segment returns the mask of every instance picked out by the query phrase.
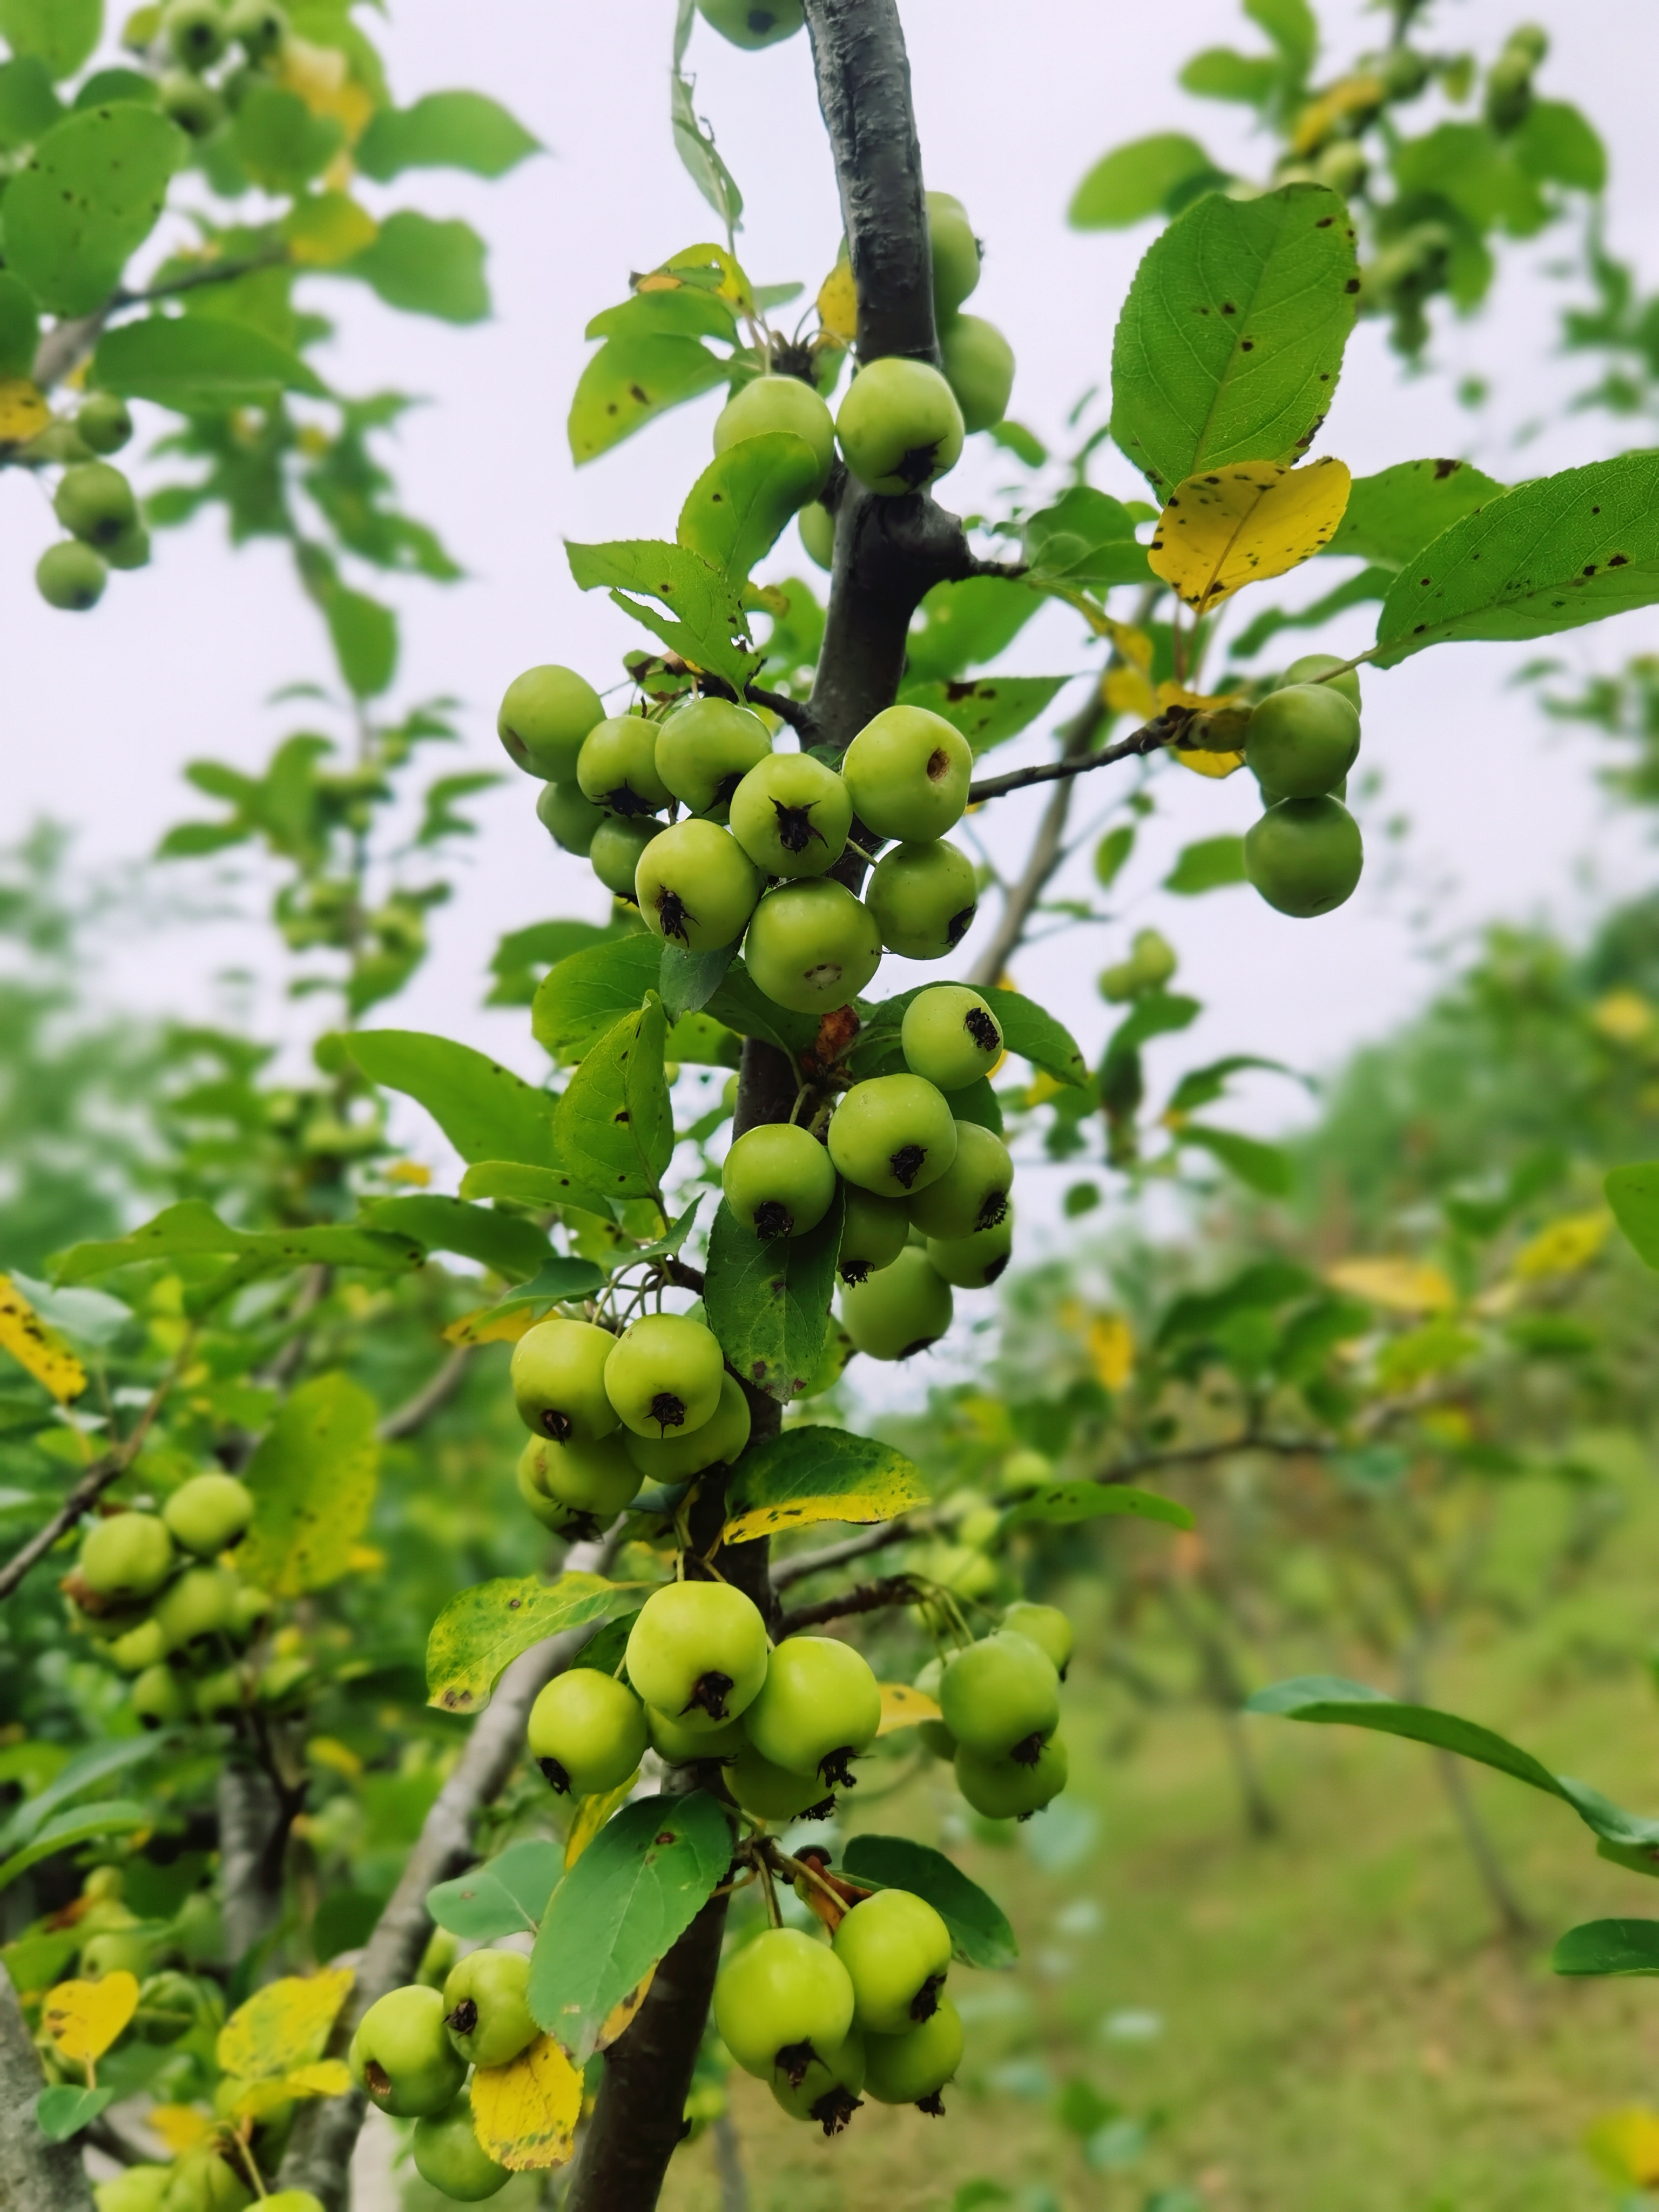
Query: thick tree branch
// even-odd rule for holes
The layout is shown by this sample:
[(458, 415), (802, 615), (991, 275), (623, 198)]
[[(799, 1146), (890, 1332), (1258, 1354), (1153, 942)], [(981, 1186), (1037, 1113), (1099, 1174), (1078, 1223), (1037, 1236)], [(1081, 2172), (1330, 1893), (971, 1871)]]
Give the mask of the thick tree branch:
[(817, 725), (810, 705), (753, 684), (745, 686), (741, 700), (735, 686), (707, 671), (698, 672), (698, 687), (706, 694), (738, 703), (750, 703), (772, 711), (802, 738), (804, 748), (818, 742)]
[(835, 1620), (913, 1602), (924, 1593), (913, 1577), (902, 1575), (878, 1578), (784, 1613), (781, 1624), (781, 1634), (785, 1637)]
[(0, 1968), (0, 2205), (19, 2212), (93, 2212), (93, 2200), (78, 2142), (49, 2143), (36, 2124), (33, 2108), (35, 2097), (45, 2086), (40, 2063), (14, 1987), (3, 1970)]

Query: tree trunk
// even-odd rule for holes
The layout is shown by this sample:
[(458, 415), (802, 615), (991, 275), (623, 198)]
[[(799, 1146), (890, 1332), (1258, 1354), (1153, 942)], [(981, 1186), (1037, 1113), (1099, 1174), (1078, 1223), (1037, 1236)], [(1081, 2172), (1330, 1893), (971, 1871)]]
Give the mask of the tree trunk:
[(234, 1966), (270, 1936), (280, 1923), (283, 1903), (282, 1855), (277, 1832), (285, 1826), (275, 1789), (264, 1771), (230, 1758), (221, 1769), (216, 1792), (220, 1838), (222, 1907), (227, 1957)]
[(15, 1990), (3, 1969), (0, 1967), (0, 2205), (8, 2212), (93, 2212), (93, 2200), (78, 2142), (52, 2145), (41, 2134), (34, 2118), (33, 2103), (44, 2083), (40, 2063)]

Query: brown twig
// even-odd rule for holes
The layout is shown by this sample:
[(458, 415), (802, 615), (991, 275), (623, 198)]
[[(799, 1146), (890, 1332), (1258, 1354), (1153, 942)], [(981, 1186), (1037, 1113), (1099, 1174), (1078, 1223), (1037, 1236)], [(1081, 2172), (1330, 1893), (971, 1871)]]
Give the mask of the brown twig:
[(382, 1442), (398, 1442), (418, 1431), (458, 1391), (470, 1364), (473, 1346), (464, 1345), (454, 1347), (425, 1385), (402, 1405), (382, 1419), (376, 1432)]
[(1038, 764), (975, 783), (969, 787), (969, 804), (982, 803), (1032, 786), (1072, 778), (1128, 758), (1145, 756), (1176, 743), (1196, 712), (1188, 707), (1170, 707), (1124, 740), (1079, 759), (1066, 759)]
[(855, 1537), (789, 1557), (775, 1565), (771, 1575), (774, 1590), (779, 1593), (810, 1575), (830, 1570), (927, 1532), (926, 1524), (902, 1517), (878, 1526)]
[(915, 1601), (921, 1593), (914, 1577), (902, 1574), (874, 1580), (784, 1613), (781, 1625), (781, 1637), (787, 1637), (828, 1622)]

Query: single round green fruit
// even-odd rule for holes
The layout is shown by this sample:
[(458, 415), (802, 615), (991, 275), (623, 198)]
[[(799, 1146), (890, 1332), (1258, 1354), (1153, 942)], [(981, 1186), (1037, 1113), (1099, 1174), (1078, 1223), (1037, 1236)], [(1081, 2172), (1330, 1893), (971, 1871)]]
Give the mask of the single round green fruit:
[(1075, 1648), (1075, 1632), (1068, 1617), (1057, 1607), (1021, 1600), (1005, 1607), (1001, 1626), (1005, 1632), (1025, 1637), (1048, 1656), (1063, 1682)]
[(574, 780), (584, 741), (605, 716), (599, 696), (579, 673), (559, 664), (538, 665), (520, 675), (508, 686), (498, 710), (497, 732), (508, 755), (523, 772), (550, 782), (568, 783)]
[(72, 539), (49, 547), (38, 562), (35, 573), (38, 591), (47, 604), (60, 611), (85, 611), (94, 606), (101, 597), (107, 580), (106, 565), (90, 547)]
[(920, 491), (952, 468), (960, 456), (964, 435), (962, 412), (945, 376), (927, 364), (897, 356), (885, 356), (868, 363), (857, 373), (836, 416), (836, 432), (848, 469), (870, 489), (887, 496)]
[(417, 2118), (440, 2110), (457, 2095), (465, 2078), (466, 2063), (454, 2048), (444, 2027), (445, 2003), (439, 1990), (412, 1984), (389, 1991), (368, 2008), (352, 2039), (347, 2059), (354, 2080), (380, 2109), (395, 2118)]
[(770, 755), (743, 777), (730, 801), (731, 831), (752, 861), (769, 874), (793, 878), (821, 876), (836, 865), (844, 850), (852, 820), (853, 801), (841, 776), (823, 763), (800, 752)]
[(937, 1911), (921, 1898), (898, 1887), (889, 1887), (862, 1899), (842, 1921), (834, 1936), (834, 1950), (847, 1969), (854, 1990), (854, 2025), (864, 2033), (900, 2037), (933, 2017), (939, 2008), (953, 1951), (950, 1930)]
[(682, 1316), (649, 1313), (633, 1322), (615, 1343), (604, 1372), (605, 1389), (624, 1426), (642, 1437), (661, 1438), (672, 1431), (690, 1433), (710, 1420), (719, 1405), (724, 1359), (717, 1340), (703, 1324)]
[(174, 2169), (170, 2166), (138, 2165), (118, 2172), (113, 2177), (94, 2186), (93, 2195), (96, 2212), (161, 2212)]
[(927, 1349), (947, 1333), (952, 1321), (953, 1304), (951, 1290), (932, 1267), (924, 1250), (908, 1245), (891, 1266), (842, 1291), (841, 1310), (843, 1322), (858, 1352), (884, 1361), (903, 1360)]
[[(956, 1739), (941, 1719), (921, 1721), (917, 1727), (918, 1737), (927, 1749), (935, 1757), (944, 1760), (953, 1760), (957, 1748)], [(915, 1678), (914, 1687), (937, 1705), (945, 1661), (942, 1656), (936, 1656), (927, 1662)]]
[(623, 1683), (597, 1669), (576, 1667), (554, 1678), (538, 1692), (527, 1724), (529, 1749), (556, 1794), (586, 1797), (613, 1789), (635, 1774), (648, 1743), (647, 1725), (641, 1701)]
[(849, 1182), (881, 1197), (910, 1199), (946, 1174), (956, 1155), (960, 1131), (944, 1095), (926, 1079), (908, 1073), (875, 1078), (857, 1084), (844, 1094), (830, 1121), (828, 1139), (830, 1155), (837, 1170)]
[(1357, 757), (1360, 740), (1359, 716), (1351, 702), (1328, 684), (1297, 684), (1272, 691), (1252, 712), (1245, 730), (1246, 763), (1261, 784), (1280, 798), (1310, 798), (1325, 795), (1343, 781)]
[(173, 0), (162, 12), (161, 27), (170, 51), (180, 65), (190, 71), (199, 71), (212, 65), (224, 52), (227, 31), (226, 18), (217, 0)]
[(802, 507), (797, 519), (797, 526), (803, 549), (813, 563), (826, 572), (833, 569), (836, 523), (834, 515), (819, 502), (812, 501)]
[(714, 1995), (715, 2026), (735, 2060), (746, 2071), (766, 2081), (780, 2076), (793, 2086), (805, 2081), (811, 2059), (838, 2051), (853, 2024), (854, 1990), (848, 1972), (830, 1946), (799, 1930), (781, 1928), (764, 1931), (738, 1952), (720, 1972)]
[(826, 1790), (853, 1785), (848, 1761), (866, 1751), (877, 1736), (881, 1717), (880, 1688), (866, 1659), (851, 1646), (835, 1638), (804, 1635), (787, 1638), (772, 1653), (764, 1686), (744, 1717), (750, 1741), (764, 1759), (787, 1771), (819, 1780)]
[(53, 500), (54, 510), (62, 526), (82, 542), (99, 549), (114, 544), (137, 520), (137, 504), (130, 483), (122, 472), (106, 462), (96, 461), (73, 465), (64, 472)]
[(78, 1574), (88, 1591), (98, 1596), (120, 1601), (142, 1601), (159, 1590), (173, 1566), (173, 1540), (164, 1522), (153, 1514), (135, 1511), (112, 1514), (93, 1523), (83, 1540), (78, 1563)]
[(958, 1651), (947, 1661), (942, 1674), (939, 1698), (943, 1718), (961, 1747), (991, 1759), (1011, 1759), (1018, 1765), (1035, 1765), (1044, 1741), (1059, 1724), (1059, 1674), (1046, 1653), (1024, 1637), (998, 1632)]
[(964, 985), (937, 985), (920, 991), (906, 1009), (901, 1026), (901, 1045), (908, 1070), (946, 1092), (963, 1088), (994, 1070), (1004, 1051), (1002, 1029), (982, 996)]
[(544, 1437), (528, 1440), (518, 1462), (517, 1483), (520, 1496), (538, 1519), (556, 1532), (586, 1540), (596, 1537), (627, 1507), (638, 1490), (641, 1476), (622, 1448), (623, 1437), (615, 1432), (602, 1439), (574, 1438), (563, 1445)]
[(944, 718), (920, 707), (898, 705), (880, 712), (855, 736), (843, 757), (842, 774), (856, 814), (878, 837), (921, 842), (944, 836), (965, 811), (972, 772), (972, 754), (965, 738)]
[(964, 429), (969, 434), (993, 428), (1006, 417), (1015, 373), (1015, 356), (1007, 340), (994, 325), (980, 318), (963, 314), (942, 330), (939, 341), (945, 375), (961, 409)]
[[(527, 1995), (530, 1960), (526, 1954), (504, 1949), (483, 1948), (469, 1954), (452, 1967), (442, 1985), (441, 2002), (445, 2029), (456, 2051), (471, 2065), (488, 2067), (507, 2064), (533, 2041), (540, 2032), (528, 2008)], [(533, 1738), (539, 1699), (530, 1717)]]
[(722, 1169), (722, 1190), (734, 1215), (763, 1240), (802, 1235), (817, 1227), (830, 1209), (836, 1188), (836, 1170), (823, 1145), (797, 1124), (775, 1122), (755, 1126), (732, 1144)]
[(707, 1733), (745, 1711), (763, 1685), (768, 1666), (767, 1632), (760, 1612), (743, 1592), (726, 1583), (685, 1580), (653, 1591), (635, 1618), (627, 1644), (626, 1667), (633, 1688), (644, 1701), (684, 1729)]
[[(579, 857), (588, 857), (600, 828), (613, 819), (586, 799), (574, 780), (563, 782), (546, 782), (536, 802), (537, 817), (561, 848)], [(632, 875), (628, 879), (631, 890)]]
[(772, 740), (765, 723), (750, 709), (716, 697), (701, 696), (679, 705), (659, 727), (654, 761), (659, 775), (669, 792), (695, 815), (705, 815), (729, 804), (746, 774), (771, 755)]
[(904, 957), (922, 961), (943, 958), (956, 948), (973, 925), (977, 906), (977, 880), (973, 863), (957, 848), (943, 840), (897, 845), (878, 862), (868, 887), (866, 901), (880, 928), (884, 946)]
[(847, 1285), (858, 1284), (891, 1265), (906, 1245), (908, 1231), (908, 1214), (902, 1200), (880, 1196), (848, 1184), (836, 1269)]
[(161, 1516), (172, 1536), (182, 1549), (210, 1559), (240, 1541), (252, 1522), (255, 1501), (246, 1486), (232, 1476), (221, 1473), (207, 1473), (190, 1479), (167, 1498)]
[(421, 2178), (447, 2197), (461, 2202), (482, 2201), (495, 2195), (512, 2178), (510, 2171), (491, 2159), (478, 2142), (469, 2096), (464, 2092), (441, 2109), (418, 2118), (411, 2134), (412, 2160)]
[(1054, 1733), (1043, 1742), (1035, 1763), (985, 1755), (964, 1746), (958, 1748), (954, 1764), (956, 1779), (960, 1791), (975, 1810), (989, 1819), (1028, 1819), (1064, 1790), (1068, 1778), (1068, 1758), (1061, 1737)]
[(647, 1705), (646, 1713), (651, 1746), (664, 1760), (672, 1765), (684, 1765), (710, 1760), (732, 1762), (750, 1749), (742, 1718), (733, 1718), (720, 1725), (700, 1725), (705, 1717), (698, 1711), (684, 1722)]
[(744, 954), (750, 976), (763, 994), (778, 1004), (798, 1012), (825, 1014), (844, 1006), (871, 981), (879, 967), (882, 950), (878, 927), (870, 910), (841, 884), (825, 878), (787, 883), (763, 896), (750, 922)]
[(750, 1742), (739, 1751), (726, 1771), (726, 1786), (739, 1806), (759, 1819), (781, 1823), (808, 1817), (828, 1817), (834, 1808), (833, 1786), (817, 1775), (803, 1775), (767, 1759)]
[(83, 399), (75, 418), (75, 428), (83, 441), (96, 453), (103, 457), (120, 450), (131, 441), (135, 428), (126, 402), (113, 392), (94, 392)]
[(133, 572), (148, 566), (152, 554), (152, 544), (149, 534), (141, 523), (135, 522), (112, 544), (103, 549), (103, 556), (110, 568), (124, 572)]
[[(1279, 687), (1317, 684), (1342, 695), (1359, 714), (1363, 705), (1358, 670), (1346, 666), (1340, 656), (1316, 653), (1299, 657), (1285, 672), (1279, 682)], [(1341, 674), (1332, 673), (1340, 669)]]
[(637, 714), (625, 714), (602, 719), (581, 742), (575, 776), (585, 796), (613, 814), (626, 819), (652, 814), (666, 805), (672, 794), (656, 769), (655, 754), (659, 724)]
[(136, 1675), (161, 1664), (167, 1656), (167, 1642), (157, 1622), (148, 1618), (115, 1639), (109, 1648), (109, 1656), (122, 1672)]
[(187, 69), (178, 69), (163, 72), (156, 84), (157, 101), (161, 112), (189, 137), (199, 140), (210, 137), (225, 120), (225, 103), (216, 90)]
[(555, 1316), (533, 1325), (515, 1344), (510, 1367), (511, 1383), (520, 1419), (532, 1432), (561, 1443), (596, 1441), (614, 1432), (618, 1420), (605, 1390), (605, 1367), (618, 1340), (610, 1332), (592, 1324)]
[(1007, 1216), (1013, 1171), (1011, 1156), (1000, 1138), (977, 1124), (959, 1120), (955, 1124), (957, 1139), (955, 1156), (945, 1175), (910, 1197), (908, 1210), (911, 1222), (929, 1237), (952, 1242), (1000, 1227)]
[(691, 818), (664, 830), (641, 853), (635, 872), (635, 895), (642, 918), (653, 933), (691, 951), (714, 951), (738, 942), (764, 888), (763, 878), (730, 831), (711, 822)]
[(203, 2149), (184, 2154), (168, 2170), (168, 2187), (161, 2200), (162, 2212), (240, 2212), (254, 2200), (237, 2166), (215, 2149)]
[(696, 0), (698, 10), (711, 27), (737, 46), (755, 51), (788, 38), (800, 29), (805, 19), (800, 0)]
[(1245, 869), (1251, 883), (1266, 902), (1280, 912), (1294, 918), (1310, 918), (1329, 912), (1346, 901), (1358, 883), (1363, 866), (1363, 844), (1358, 824), (1339, 800), (1328, 797), (1285, 799), (1270, 807), (1247, 832), (1244, 842)]
[(795, 435), (809, 447), (817, 465), (817, 474), (803, 491), (803, 497), (815, 498), (827, 480), (836, 458), (836, 427), (826, 404), (811, 385), (791, 374), (763, 374), (752, 379), (732, 396), (716, 419), (712, 437), (717, 456), (741, 441), (781, 432)]
[(222, 2001), (210, 1984), (205, 1985), (177, 1971), (167, 1970), (145, 1976), (139, 1994), (139, 2012), (134, 2021), (134, 2032), (142, 2040), (159, 2048), (175, 2043), (206, 2018), (223, 2020)]
[(942, 2115), (941, 2092), (951, 2079), (961, 2060), (965, 2042), (961, 2021), (953, 2004), (942, 1999), (931, 2018), (902, 2035), (866, 2038), (866, 2090), (877, 2101), (889, 2105), (914, 2104), (932, 2116)]
[(198, 1717), (206, 1723), (230, 1723), (240, 1718), (247, 1701), (240, 1670), (233, 1666), (217, 1670), (197, 1681), (194, 1690), (194, 1706)]
[(647, 847), (665, 826), (653, 817), (624, 819), (606, 813), (591, 838), (587, 856), (596, 878), (618, 898), (634, 904), (635, 880), (639, 862)]
[(237, 0), (226, 16), (226, 35), (241, 46), (249, 60), (257, 63), (270, 58), (281, 51), (289, 33), (289, 21), (284, 9), (273, 0)]
[(93, 1934), (80, 1946), (79, 1964), (82, 1974), (97, 1979), (115, 1972), (128, 1972), (141, 1979), (148, 1972), (153, 1947), (150, 1939), (131, 1930), (111, 1929)]
[(624, 1429), (620, 1440), (632, 1466), (642, 1480), (672, 1486), (686, 1480), (716, 1465), (734, 1466), (749, 1442), (752, 1418), (747, 1399), (734, 1376), (722, 1372), (719, 1402), (713, 1416), (695, 1431), (647, 1437)]
[(996, 1486), (999, 1495), (1010, 1498), (1028, 1495), (1054, 1478), (1054, 1463), (1046, 1454), (1030, 1449), (1018, 1449), (1010, 1453), (999, 1469)]
[(981, 258), (979, 243), (962, 202), (949, 194), (929, 192), (926, 197), (933, 265), (935, 320), (944, 331), (980, 281)]
[(827, 2058), (813, 2057), (798, 2086), (775, 2076), (770, 2086), (775, 2100), (792, 2118), (819, 2124), (826, 2138), (841, 2133), (862, 2102), (860, 2094), (864, 2083), (866, 2063), (863, 2038), (853, 2029), (836, 2052)]

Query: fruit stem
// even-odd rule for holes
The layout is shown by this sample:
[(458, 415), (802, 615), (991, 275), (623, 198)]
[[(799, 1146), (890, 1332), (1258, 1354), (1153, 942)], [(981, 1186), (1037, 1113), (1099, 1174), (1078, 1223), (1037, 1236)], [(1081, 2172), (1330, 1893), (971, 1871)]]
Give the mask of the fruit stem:
[(270, 2194), (257, 2164), (252, 2158), (249, 2147), (239, 2130), (234, 2133), (232, 2137), (243, 2165), (252, 2181), (258, 2200), (264, 2201)]
[(782, 1924), (781, 1914), (775, 1892), (775, 1887), (771, 1866), (764, 1856), (757, 1862), (757, 1872), (762, 1883), (763, 1898), (769, 1924), (773, 1929), (781, 1929)]

